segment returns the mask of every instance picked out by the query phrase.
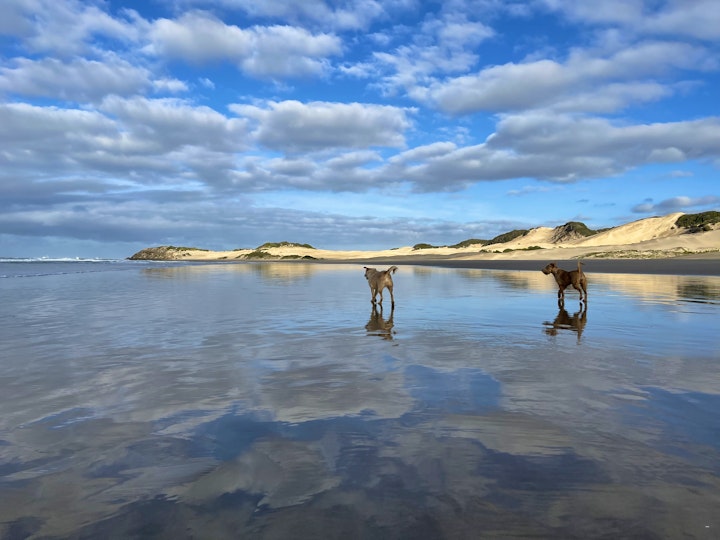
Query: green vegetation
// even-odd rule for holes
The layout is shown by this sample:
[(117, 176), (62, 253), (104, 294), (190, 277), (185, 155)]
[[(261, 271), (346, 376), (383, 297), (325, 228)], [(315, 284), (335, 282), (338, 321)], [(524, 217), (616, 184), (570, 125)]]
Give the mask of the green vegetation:
[(568, 222), (563, 226), (567, 233), (574, 232), (581, 235), (586, 237), (594, 235), (598, 233), (598, 231), (589, 229), (584, 223), (580, 222)]
[(712, 225), (720, 222), (720, 212), (716, 211), (709, 211), (695, 214), (686, 214), (678, 218), (675, 224), (678, 227), (688, 229), (692, 232), (697, 232), (710, 230)]
[(316, 249), (309, 244), (302, 244), (284, 241), (282, 242), (275, 242), (277, 243), (269, 242), (255, 248), (258, 250), (270, 248), (285, 247), (301, 247), (311, 249)]
[(526, 251), (539, 250), (544, 249), (543, 247), (535, 245), (524, 248), (517, 248), (515, 249), (511, 248), (507, 248), (502, 251), (502, 252), (497, 250), (493, 252), (496, 253), (506, 253), (516, 251)]
[(427, 249), (436, 249), (437, 247), (430, 244), (424, 243), (419, 243), (414, 245), (412, 249), (414, 250)]
[(454, 248), (462, 248), (469, 247), (474, 245), (478, 245), (478, 244), (482, 246), (491, 243), (487, 240), (477, 239), (467, 239), (449, 247)]
[(488, 242), (490, 244), (503, 243), (511, 241), (515, 239), (523, 236), (529, 232), (528, 230), (514, 230), (497, 236)]
[(197, 251), (204, 251), (206, 252), (210, 250), (195, 247), (175, 246), (165, 246), (165, 249), (175, 251), (188, 251), (192, 250)]
[(308, 255), (302, 256), (294, 254), (292, 255), (286, 255), (280, 257), (267, 252), (260, 249), (257, 249), (245, 255), (240, 255), (236, 258), (241, 259), (255, 260), (260, 259), (287, 260), (317, 260), (317, 258)]
[(274, 258), (274, 256), (268, 252), (258, 249), (246, 255), (241, 257), (248, 259), (261, 259)]

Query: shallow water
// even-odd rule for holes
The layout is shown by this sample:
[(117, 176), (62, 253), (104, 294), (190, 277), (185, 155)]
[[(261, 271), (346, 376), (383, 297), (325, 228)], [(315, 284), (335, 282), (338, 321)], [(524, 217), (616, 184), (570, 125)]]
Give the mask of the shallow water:
[(294, 263), (184, 265), (58, 262), (37, 272), (32, 263), (0, 263), (0, 383), (0, 538), (474, 538), (483, 537), (600, 538), (717, 538), (720, 525), (720, 277), (590, 274), (590, 299), (585, 310), (573, 291), (560, 309), (552, 279), (538, 272), (463, 270), (402, 266), (395, 276), (396, 308), (373, 313), (361, 266)]

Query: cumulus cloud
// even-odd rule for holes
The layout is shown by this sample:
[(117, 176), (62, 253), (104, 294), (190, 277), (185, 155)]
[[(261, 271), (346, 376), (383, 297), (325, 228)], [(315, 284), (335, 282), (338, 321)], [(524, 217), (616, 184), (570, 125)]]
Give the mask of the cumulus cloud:
[(414, 0), (403, 0), (391, 2), (386, 2), (375, 0), (346, 0), (329, 2), (325, 0), (305, 0), (301, 2), (289, 2), (285, 0), (187, 0), (190, 4), (198, 6), (206, 6), (217, 4), (242, 11), (253, 17), (277, 19), (294, 23), (310, 23), (321, 27), (345, 30), (357, 30), (366, 29), (375, 19), (387, 15), (386, 9), (393, 9), (406, 3), (412, 5)]
[(152, 74), (146, 69), (132, 65), (123, 59), (112, 56), (101, 61), (78, 58), (68, 61), (52, 58), (37, 59), (19, 58), (12, 60), (13, 67), (0, 67), (0, 92), (12, 95), (22, 95), (34, 97), (50, 97), (61, 100), (79, 102), (89, 102), (96, 101), (109, 94), (128, 95), (142, 93), (155, 84), (152, 80)]
[(151, 99), (137, 97), (129, 99), (110, 96), (100, 104), (99, 109), (121, 121), (124, 134), (130, 134), (134, 139), (124, 138), (133, 145), (124, 148), (147, 152), (162, 152), (187, 146), (199, 146), (221, 151), (232, 152), (242, 150), (245, 146), (245, 122), (240, 119), (226, 117), (209, 107), (195, 105), (175, 98)]
[(505, 116), (499, 122), (495, 133), (482, 144), (462, 147), (450, 145), (433, 147), (441, 151), (426, 155), (422, 162), (405, 167), (401, 158), (390, 160), (387, 173), (413, 183), (418, 191), (451, 190), (461, 189), (474, 182), (530, 177), (555, 182), (573, 182), (585, 178), (611, 176), (632, 168), (653, 163), (681, 162), (690, 159), (714, 159), (720, 152), (720, 118), (710, 118), (693, 121), (644, 125), (616, 125), (604, 119), (552, 114), (540, 112)]
[(336, 148), (367, 148), (375, 146), (401, 147), (405, 144), (404, 132), (411, 127), (410, 110), (395, 107), (371, 104), (315, 102), (305, 103), (293, 100), (281, 102), (268, 102), (265, 106), (249, 105), (233, 105), (230, 109), (239, 115), (253, 120), (257, 125), (252, 134), (259, 143), (270, 149), (291, 152), (303, 151), (307, 152), (320, 151)]
[[(478, 44), (492, 37), (495, 31), (481, 22), (468, 20), (464, 15), (454, 13), (438, 18), (432, 18), (425, 21), (409, 43), (400, 45), (391, 51), (374, 51), (373, 56), (375, 67), (372, 72), (384, 73), (381, 82), (376, 83), (385, 93), (391, 95), (403, 90), (414, 99), (425, 102), (425, 88), (434, 76), (465, 72), (477, 63), (479, 57), (475, 51)], [(387, 42), (392, 44), (394, 36), (384, 36)], [(377, 35), (373, 40), (378, 41)]]
[(151, 45), (147, 47), (146, 52), (172, 59), (181, 59), (195, 63), (231, 61), (250, 76), (271, 78), (277, 76), (287, 77), (319, 75), (327, 68), (326, 58), (341, 53), (341, 43), (337, 37), (329, 34), (313, 34), (302, 28), (287, 26), (278, 26), (242, 28), (224, 22), (206, 13), (192, 12), (175, 19), (160, 19), (154, 22), (150, 34)]
[(25, 49), (35, 53), (53, 53), (64, 57), (91, 52), (95, 49), (94, 43), (96, 39), (112, 40), (117, 45), (124, 45), (137, 42), (146, 31), (146, 22), (131, 10), (122, 10), (122, 17), (113, 17), (98, 6), (78, 0), (67, 0), (60, 2), (53, 0), (35, 0), (28, 2), (17, 0), (5, 0), (0, 6), (0, 33), (21, 38)]
[(704, 69), (714, 62), (712, 53), (702, 48), (682, 43), (662, 43), (650, 42), (623, 49), (605, 57), (599, 55), (598, 51), (576, 51), (563, 63), (553, 60), (545, 59), (487, 67), (476, 74), (433, 82), (424, 90), (416, 90), (411, 94), (434, 103), (439, 109), (451, 114), (468, 114), (479, 111), (513, 111), (537, 108), (551, 108), (567, 111), (608, 113), (621, 110), (630, 104), (653, 101), (672, 93), (672, 87), (644, 78), (662, 75), (673, 69)]
[(685, 36), (706, 40), (716, 40), (720, 35), (720, 13), (714, 0), (664, 0), (657, 2), (648, 2), (641, 0), (608, 0), (601, 3), (583, 2), (572, 0), (542, 0), (543, 4), (552, 10), (559, 12), (571, 19), (594, 25), (617, 25), (641, 34)]
[(160, 183), (177, 186), (203, 182), (221, 185), (228, 180), (230, 172), (235, 166), (234, 153), (246, 147), (246, 133), (244, 120), (225, 117), (207, 107), (196, 107), (175, 99), (120, 98), (116, 96), (104, 99), (97, 110), (64, 109), (17, 104), (0, 104), (0, 121), (4, 128), (0, 133), (4, 165), (0, 178), (21, 175), (33, 180), (47, 176), (34, 171), (46, 169), (48, 178), (58, 182), (70, 175), (92, 177), (99, 174), (111, 181), (119, 177), (135, 182), (138, 189), (142, 186)]

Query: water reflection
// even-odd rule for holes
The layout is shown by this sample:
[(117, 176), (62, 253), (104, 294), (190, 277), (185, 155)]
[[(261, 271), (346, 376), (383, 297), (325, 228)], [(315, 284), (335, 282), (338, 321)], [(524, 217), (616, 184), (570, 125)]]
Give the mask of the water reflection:
[[(593, 297), (596, 293), (604, 294), (608, 292), (657, 301), (697, 301), (715, 303), (720, 302), (720, 278), (713, 276), (690, 276), (651, 274), (605, 274), (592, 272), (591, 262), (583, 268), (588, 280), (589, 296)], [(540, 272), (467, 269), (458, 270), (425, 268), (424, 273), (425, 279), (445, 273), (452, 273), (470, 282), (482, 282), (495, 281), (502, 286), (503, 290), (514, 291), (557, 291), (557, 283)], [(573, 288), (571, 294), (576, 293)]]
[(698, 279), (688, 279), (678, 283), (677, 297), (693, 301), (702, 302), (720, 304), (720, 288), (715, 284), (714, 286), (706, 280)]
[(390, 313), (387, 319), (384, 318), (382, 305), (378, 308), (375, 304), (373, 304), (371, 314), (368, 322), (365, 327), (369, 335), (379, 336), (387, 340), (392, 340), (394, 332), (393, 329), (394, 324), (393, 320), (394, 312), (394, 307), (391, 308)]
[(403, 272), (397, 283), (399, 333), (394, 323), (395, 309), (367, 311), (367, 285), (358, 266), (291, 263), (242, 263), (162, 268), (131, 273), (0, 282), (3, 354), (0, 358), (0, 538), (367, 538), (706, 538), (720, 527), (720, 446), (718, 442), (720, 360), (718, 278), (591, 275), (592, 324), (587, 327), (587, 307), (556, 303), (556, 287), (539, 272), (424, 270)]
[(273, 263), (269, 264), (263, 263), (246, 263), (249, 269), (257, 274), (263, 279), (271, 283), (286, 285), (295, 284), (296, 282), (305, 281), (311, 278), (317, 272), (317, 266), (313, 264), (285, 262), (287, 263)]
[(580, 343), (583, 332), (587, 323), (587, 303), (580, 302), (578, 311), (574, 312), (572, 317), (565, 308), (565, 304), (562, 300), (558, 300), (558, 312), (553, 321), (546, 321), (542, 324), (546, 325), (545, 332), (547, 335), (556, 336), (562, 331), (571, 331), (577, 333), (577, 342)]

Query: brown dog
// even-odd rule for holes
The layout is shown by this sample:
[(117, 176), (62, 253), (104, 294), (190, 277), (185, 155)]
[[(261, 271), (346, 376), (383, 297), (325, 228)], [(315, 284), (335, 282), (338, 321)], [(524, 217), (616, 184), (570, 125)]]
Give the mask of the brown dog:
[(392, 266), (385, 271), (379, 271), (374, 268), (363, 267), (365, 270), (365, 277), (367, 280), (372, 293), (371, 302), (374, 306), (376, 303), (376, 296), (379, 292), (380, 298), (379, 304), (382, 305), (383, 300), (383, 296), (382, 292), (385, 287), (390, 291), (392, 306), (394, 309), (393, 283), (391, 275), (399, 269), (396, 266)]
[(580, 292), (580, 301), (583, 302), (583, 292), (585, 302), (587, 302), (587, 279), (582, 270), (582, 262), (578, 260), (578, 270), (567, 271), (560, 268), (554, 263), (550, 263), (541, 270), (545, 275), (553, 274), (559, 287), (558, 296), (558, 301), (564, 301), (564, 292), (567, 287), (571, 285)]

